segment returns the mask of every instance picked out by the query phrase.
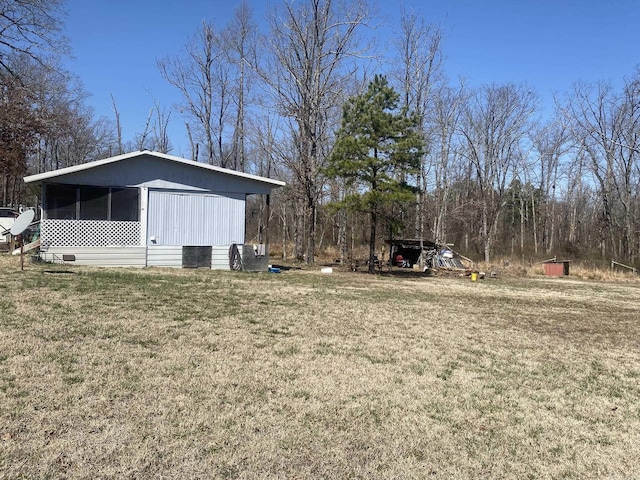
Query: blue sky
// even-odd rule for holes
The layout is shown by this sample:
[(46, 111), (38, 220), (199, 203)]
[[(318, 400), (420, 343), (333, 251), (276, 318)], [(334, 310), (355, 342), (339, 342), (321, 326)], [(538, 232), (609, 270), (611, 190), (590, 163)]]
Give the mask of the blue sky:
[[(575, 81), (610, 81), (617, 85), (640, 64), (640, 0), (403, 0), (405, 8), (419, 13), (427, 22), (441, 24), (445, 33), (445, 71), (452, 79), (462, 75), (471, 86), (502, 82), (526, 83), (539, 92), (546, 110), (550, 110), (553, 92), (567, 92)], [(91, 95), (87, 102), (98, 116), (113, 118), (111, 95), (115, 98), (121, 118), (124, 140), (131, 140), (141, 130), (155, 98), (167, 108), (180, 101), (179, 93), (161, 77), (156, 67), (156, 60), (179, 52), (205, 19), (222, 28), (232, 17), (238, 0), (165, 0), (154, 2), (139, 0), (67, 0), (66, 34), (71, 41), (74, 57), (66, 63), (68, 70), (77, 75)], [(382, 38), (398, 30), (399, 1), (383, 0), (378, 4), (379, 11), (392, 25), (377, 32)], [(171, 123), (173, 154), (188, 156), (188, 146), (182, 120), (174, 112)], [(255, 0), (251, 2), (256, 21), (260, 23), (269, 2)]]

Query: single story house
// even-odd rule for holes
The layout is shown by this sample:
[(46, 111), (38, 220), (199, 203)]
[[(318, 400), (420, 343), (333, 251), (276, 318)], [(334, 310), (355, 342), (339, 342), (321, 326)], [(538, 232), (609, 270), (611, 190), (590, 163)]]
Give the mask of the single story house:
[(201, 163), (170, 155), (144, 150), (25, 177), (24, 182), (39, 196), (41, 205), (40, 256), (43, 260), (102, 266), (135, 266), (200, 267), (218, 269), (235, 268), (229, 257), (236, 251), (234, 261), (241, 259), (251, 263), (249, 256), (264, 257), (264, 261), (255, 263), (262, 269), (267, 269), (268, 245), (245, 246), (245, 205), (247, 195), (257, 194), (269, 196), (273, 189), (284, 186), (284, 182)]

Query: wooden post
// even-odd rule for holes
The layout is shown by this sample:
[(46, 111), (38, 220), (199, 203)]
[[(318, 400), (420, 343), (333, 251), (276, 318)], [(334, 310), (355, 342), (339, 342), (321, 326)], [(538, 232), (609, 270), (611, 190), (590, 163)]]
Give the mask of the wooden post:
[(633, 274), (636, 274), (637, 270), (635, 267), (633, 267), (617, 262), (612, 259), (611, 262), (611, 269), (613, 270), (616, 265), (627, 269), (632, 271)]
[(24, 235), (22, 234), (20, 234), (20, 247), (21, 267), (21, 271), (25, 270), (24, 269)]

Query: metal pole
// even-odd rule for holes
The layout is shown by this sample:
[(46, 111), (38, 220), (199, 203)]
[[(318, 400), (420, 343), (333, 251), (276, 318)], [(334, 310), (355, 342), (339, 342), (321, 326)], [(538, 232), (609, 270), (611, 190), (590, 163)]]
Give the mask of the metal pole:
[(21, 271), (25, 270), (24, 269), (24, 258), (23, 253), (24, 255), (24, 235), (22, 234), (20, 234), (20, 247), (21, 267)]

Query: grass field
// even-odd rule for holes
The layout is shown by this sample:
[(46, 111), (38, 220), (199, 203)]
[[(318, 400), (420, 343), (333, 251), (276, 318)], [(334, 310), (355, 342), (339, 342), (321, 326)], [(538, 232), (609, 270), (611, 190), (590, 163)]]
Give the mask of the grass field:
[(17, 259), (4, 257), (0, 259), (0, 478), (458, 478), (640, 478), (640, 282), (597, 282), (573, 278), (509, 277), (472, 282), (467, 278), (416, 278), (290, 270), (280, 274), (151, 269), (146, 270), (104, 269), (27, 264), (22, 272)]

